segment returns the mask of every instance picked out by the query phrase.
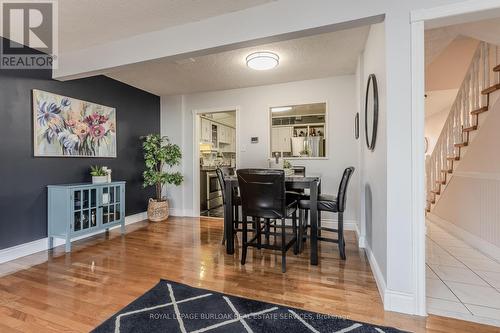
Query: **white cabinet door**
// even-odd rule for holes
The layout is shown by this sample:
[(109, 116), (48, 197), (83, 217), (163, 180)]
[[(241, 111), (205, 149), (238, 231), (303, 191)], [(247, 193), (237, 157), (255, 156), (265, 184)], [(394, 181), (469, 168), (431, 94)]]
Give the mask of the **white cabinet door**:
[(293, 128), (291, 127), (283, 127), (279, 128), (279, 133), (280, 151), (287, 152), (291, 152), (291, 139), (293, 135)]
[(210, 121), (202, 118), (201, 121), (201, 141), (207, 143), (211, 143), (212, 139), (212, 133), (211, 123)]
[(236, 152), (236, 130), (233, 128), (230, 129), (231, 142), (230, 146), (231, 148), (231, 152)]
[(221, 135), (222, 133), (221, 142), (222, 142), (229, 145), (230, 143), (231, 145), (231, 132), (235, 130), (227, 126), (221, 126)]
[(218, 135), (219, 143), (225, 143), (225, 126), (221, 125), (219, 125), (218, 128)]
[(272, 128), (271, 139), (271, 152), (277, 152), (281, 151), (280, 131), (280, 128), (276, 128), (274, 127)]

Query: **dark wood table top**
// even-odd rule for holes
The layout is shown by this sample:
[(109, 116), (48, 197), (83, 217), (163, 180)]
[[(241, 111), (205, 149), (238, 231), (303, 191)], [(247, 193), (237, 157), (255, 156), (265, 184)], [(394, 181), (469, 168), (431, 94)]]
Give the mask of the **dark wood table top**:
[[(285, 177), (285, 182), (286, 182), (309, 183), (315, 181), (319, 181), (321, 180), (321, 176), (311, 175), (304, 176), (298, 175), (290, 175)], [(224, 179), (226, 181), (235, 182), (239, 181), (238, 180), (236, 175), (233, 175), (229, 176), (225, 176)]]

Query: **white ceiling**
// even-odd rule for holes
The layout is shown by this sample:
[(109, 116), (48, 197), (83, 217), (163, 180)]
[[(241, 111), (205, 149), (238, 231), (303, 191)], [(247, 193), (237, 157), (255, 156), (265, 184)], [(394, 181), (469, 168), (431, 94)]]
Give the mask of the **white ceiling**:
[(236, 126), (236, 111), (229, 111), (227, 112), (217, 112), (204, 114), (205, 117), (210, 118), (218, 122), (234, 127)]
[(432, 29), (426, 30), (425, 35), (425, 60), (427, 66), (433, 61), (449, 46), (451, 42), (457, 38), (461, 38), (466, 37), (484, 41), (493, 44), (500, 45), (500, 18), (493, 18), (495, 19), (482, 20), (474, 22), (453, 25)]
[(271, 2), (276, 0), (130, 0), (59, 0), (59, 45), (61, 53), (72, 51), (147, 32), (159, 30), (241, 10)]
[[(107, 76), (158, 95), (169, 95), (230, 89), (271, 84), (341, 75), (353, 74), (356, 68), (357, 60), (364, 47), (370, 26), (364, 26), (356, 28), (317, 35), (262, 45), (255, 47), (250, 47), (181, 60), (162, 59), (131, 65), (106, 73)], [(258, 50), (272, 51), (278, 54), (281, 62), (277, 68), (267, 71), (257, 71), (249, 69), (244, 61), (247, 55)]]

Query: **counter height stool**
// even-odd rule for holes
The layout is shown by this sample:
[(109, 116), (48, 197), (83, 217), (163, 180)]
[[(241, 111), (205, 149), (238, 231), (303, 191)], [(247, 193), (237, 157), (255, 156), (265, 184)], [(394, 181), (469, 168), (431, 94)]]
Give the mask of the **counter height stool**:
[[(286, 253), (291, 246), (294, 245), (294, 254), (298, 254), (297, 227), (297, 201), (293, 200), (287, 199), (285, 188), (285, 175), (284, 170), (272, 169), (239, 169), (237, 173), (242, 205), (243, 220), (242, 251), (241, 264), (245, 265), (248, 246), (276, 250), (280, 250), (282, 255), (282, 272), (286, 272)], [(275, 238), (281, 236), (281, 242), (277, 245), (269, 243), (269, 225), (271, 220), (275, 220), (275, 226), (282, 231), (272, 233)], [(255, 222), (255, 234), (253, 238), (248, 241), (248, 230), (246, 220), (251, 216)], [(286, 232), (285, 220), (292, 217), (292, 234)], [(266, 237), (267, 243), (262, 243), (262, 239), (263, 230)], [(264, 219), (265, 226), (261, 229), (260, 220)], [(281, 226), (278, 226), (278, 220), (281, 220)]]
[[(355, 169), (354, 167), (349, 167), (344, 170), (342, 179), (339, 186), (338, 192), (336, 197), (333, 195), (320, 194), (318, 198), (317, 208), (319, 212), (325, 211), (329, 212), (338, 213), (338, 228), (336, 229), (321, 227), (320, 221), (318, 221), (318, 231), (317, 240), (338, 243), (340, 256), (344, 261), (346, 259), (345, 250), (345, 246), (343, 222), (343, 215), (346, 203), (346, 193), (349, 181)], [(308, 211), (310, 208), (310, 201), (307, 196), (303, 196), (299, 201), (299, 209)], [(339, 235), (337, 239), (332, 239), (324, 237), (321, 237), (321, 230), (326, 231), (335, 232)], [(304, 230), (306, 228), (301, 227), (299, 231), (299, 239), (302, 239)], [(301, 220), (301, 225), (306, 225), (308, 221), (302, 222)], [(320, 219), (320, 214), (318, 214), (318, 219)]]

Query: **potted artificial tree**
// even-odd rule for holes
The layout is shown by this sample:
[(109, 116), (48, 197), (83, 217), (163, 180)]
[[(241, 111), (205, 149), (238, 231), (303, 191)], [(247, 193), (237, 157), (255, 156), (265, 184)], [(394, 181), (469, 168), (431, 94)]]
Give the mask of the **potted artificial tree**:
[(143, 147), (146, 169), (143, 174), (144, 182), (143, 187), (154, 186), (156, 190), (156, 197), (149, 199), (147, 215), (150, 221), (157, 222), (162, 221), (167, 219), (169, 215), (168, 199), (162, 195), (164, 187), (170, 183), (177, 186), (181, 184), (183, 180), (182, 174), (178, 172), (169, 172), (164, 169), (166, 168), (170, 169), (180, 163), (182, 155), (181, 150), (179, 146), (171, 143), (167, 137), (156, 134), (151, 134), (143, 138)]

